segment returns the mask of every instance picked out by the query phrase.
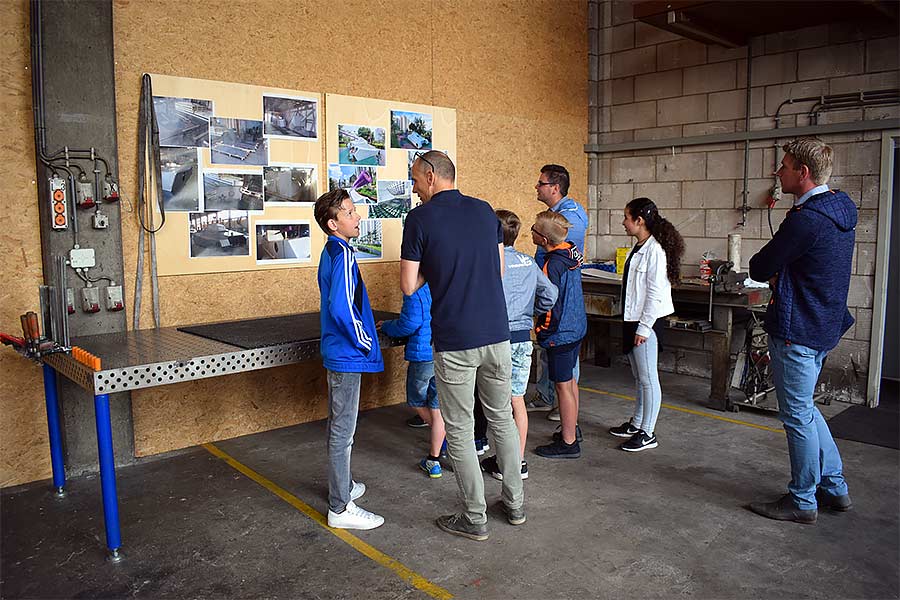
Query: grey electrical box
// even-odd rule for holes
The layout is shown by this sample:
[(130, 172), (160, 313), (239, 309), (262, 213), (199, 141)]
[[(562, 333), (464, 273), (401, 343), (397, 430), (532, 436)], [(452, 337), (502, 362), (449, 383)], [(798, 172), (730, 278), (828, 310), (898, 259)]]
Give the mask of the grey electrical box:
[(92, 268), (96, 265), (94, 248), (73, 248), (69, 254), (69, 261), (70, 265), (73, 269), (82, 268)]
[(74, 290), (71, 288), (66, 288), (66, 309), (68, 314), (74, 314), (76, 311)]
[(78, 180), (75, 185), (76, 191), (76, 201), (77, 205), (83, 208), (93, 207), (95, 203), (94, 196), (93, 184), (82, 176)]
[(124, 303), (123, 290), (122, 286), (111, 285), (106, 288), (106, 307), (108, 311), (119, 311), (124, 309)]
[(100, 311), (100, 306), (99, 289), (94, 287), (86, 287), (81, 289), (82, 295), (82, 308), (85, 313), (95, 313)]
[(107, 229), (109, 226), (109, 220), (107, 215), (98, 211), (92, 216), (92, 225), (94, 229)]

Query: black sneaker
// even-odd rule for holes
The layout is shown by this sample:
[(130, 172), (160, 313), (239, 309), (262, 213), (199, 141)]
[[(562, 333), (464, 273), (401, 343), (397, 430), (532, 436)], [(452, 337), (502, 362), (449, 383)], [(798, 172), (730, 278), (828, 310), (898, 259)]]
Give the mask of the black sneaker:
[(629, 452), (637, 452), (649, 449), (656, 448), (658, 444), (656, 436), (652, 434), (648, 434), (641, 430), (638, 430), (638, 432), (634, 434), (630, 440), (620, 445), (620, 449)]
[[(492, 456), (482, 460), (480, 464), (482, 471), (490, 474), (495, 479), (501, 481), (503, 480), (503, 476), (498, 464), (496, 456)], [(528, 479), (528, 469), (526, 461), (521, 461), (521, 477), (523, 480)]]
[[(561, 424), (552, 435), (552, 441), (557, 442), (562, 440)], [(576, 442), (580, 443), (583, 441), (583, 437), (580, 425), (576, 425)]]
[(452, 534), (478, 541), (484, 541), (488, 539), (489, 535), (486, 523), (478, 525), (470, 523), (464, 515), (462, 513), (442, 516), (437, 519), (436, 523), (440, 529)]
[(580, 458), (581, 454), (579, 442), (575, 442), (571, 444), (567, 444), (562, 441), (557, 441), (547, 445), (539, 446), (535, 449), (535, 453), (540, 456), (545, 458), (562, 459), (575, 459)]
[(630, 438), (634, 436), (640, 430), (632, 425), (631, 420), (617, 427), (614, 427), (608, 430), (611, 435), (618, 437), (626, 438)]
[(406, 420), (407, 426), (414, 428), (420, 428), (429, 427), (428, 423), (427, 423), (417, 414)]

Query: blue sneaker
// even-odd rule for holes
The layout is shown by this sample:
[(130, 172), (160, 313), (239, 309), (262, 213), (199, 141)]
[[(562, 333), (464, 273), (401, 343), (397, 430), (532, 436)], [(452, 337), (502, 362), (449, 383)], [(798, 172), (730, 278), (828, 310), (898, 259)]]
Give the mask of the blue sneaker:
[(440, 463), (437, 461), (430, 460), (426, 457), (420, 461), (419, 466), (430, 478), (438, 478), (442, 477), (442, 469)]
[(442, 445), (440, 449), (439, 458), (446, 459), (448, 458), (447, 443), (446, 438), (442, 443)]
[(478, 456), (484, 455), (485, 451), (490, 450), (490, 447), (487, 438), (480, 439), (476, 439), (475, 442), (476, 452)]

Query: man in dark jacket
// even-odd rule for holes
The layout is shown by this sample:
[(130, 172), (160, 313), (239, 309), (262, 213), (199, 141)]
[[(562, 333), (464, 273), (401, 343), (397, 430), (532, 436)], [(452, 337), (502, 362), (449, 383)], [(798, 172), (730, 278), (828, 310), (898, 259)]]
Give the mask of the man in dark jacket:
[(785, 155), (777, 172), (783, 191), (797, 196), (794, 204), (773, 239), (750, 259), (750, 276), (757, 281), (769, 281), (773, 294), (765, 319), (780, 417), (786, 430), (792, 475), (787, 494), (775, 502), (751, 503), (750, 510), (769, 518), (811, 524), (816, 523), (818, 506), (840, 511), (850, 510), (851, 502), (843, 475), (840, 455), (827, 424), (813, 402), (813, 393), (825, 357), (854, 322), (846, 306), (849, 287), (857, 219), (856, 206), (847, 195), (826, 185), (832, 169), (832, 148), (816, 138), (801, 138), (784, 145)]

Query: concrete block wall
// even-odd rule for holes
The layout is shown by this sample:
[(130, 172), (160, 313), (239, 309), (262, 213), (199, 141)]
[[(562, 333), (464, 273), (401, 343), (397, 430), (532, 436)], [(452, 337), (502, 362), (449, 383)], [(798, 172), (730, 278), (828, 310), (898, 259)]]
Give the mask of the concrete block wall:
[[(746, 130), (747, 59), (752, 60), (750, 78), (750, 130), (774, 130), (776, 109), (787, 99), (816, 95), (898, 88), (898, 39), (896, 30), (880, 23), (845, 23), (819, 26), (753, 38), (748, 48), (728, 49), (696, 42), (633, 20), (632, 1), (590, 0), (589, 143), (606, 144), (659, 139), (672, 139)], [(612, 258), (616, 247), (632, 245), (621, 226), (623, 206), (633, 197), (646, 196), (657, 202), (665, 216), (677, 226), (686, 240), (685, 275), (696, 274), (701, 253), (709, 249), (725, 257), (728, 233), (742, 234), (742, 265), (771, 238), (765, 201), (773, 186), (778, 147), (788, 139), (751, 142), (748, 170), (748, 203), (751, 209), (742, 225), (744, 153), (743, 142), (590, 155), (588, 207), (591, 226), (586, 244), (588, 259)], [(871, 329), (875, 242), (880, 177), (881, 131), (823, 136), (834, 147), (836, 158), (831, 186), (846, 191), (857, 203), (860, 211), (854, 272), (848, 304), (857, 321), (829, 359), (825, 384), (848, 392), (854, 402), (864, 399)], [(899, 117), (897, 106), (820, 113), (819, 124)], [(778, 127), (807, 126), (810, 102), (783, 106)], [(776, 231), (793, 197), (787, 196), (770, 214)]]

